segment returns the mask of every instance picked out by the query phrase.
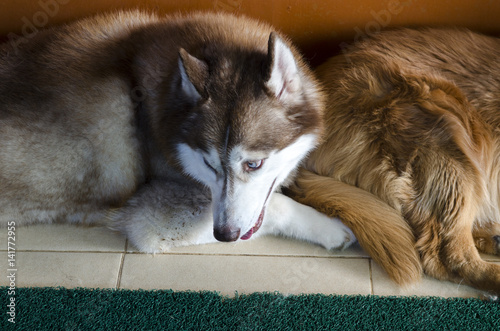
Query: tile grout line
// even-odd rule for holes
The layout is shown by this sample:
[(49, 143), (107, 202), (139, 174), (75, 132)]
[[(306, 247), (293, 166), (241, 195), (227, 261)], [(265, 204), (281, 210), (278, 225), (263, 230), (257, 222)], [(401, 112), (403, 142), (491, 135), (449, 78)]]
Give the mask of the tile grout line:
[[(84, 250), (24, 250), (20, 249), (15, 252), (30, 253), (72, 253), (93, 254), (120, 254), (124, 253), (124, 251), (112, 250), (107, 251), (103, 250), (102, 251)], [(145, 253), (143, 254), (147, 254), (149, 253)]]
[(364, 256), (325, 256), (303, 255), (269, 254), (233, 253), (225, 253), (187, 252), (174, 252), (152, 253), (123, 250), (107, 250), (109, 251), (101, 250), (102, 251), (94, 250), (59, 250), (37, 249), (21, 249), (16, 252), (31, 253), (64, 253), (93, 254), (122, 254), (152, 256), (205, 256), (250, 257), (279, 258), (283, 257), (290, 258), (307, 258), (330, 259), (343, 259), (364, 260), (368, 260), (371, 258)]
[(121, 257), (119, 270), (118, 273), (116, 285), (116, 289), (120, 289), (121, 285), (121, 281), (123, 272), (124, 262), (125, 256), (127, 253), (128, 243), (128, 239), (125, 240), (125, 245), (124, 250)]
[(321, 256), (309, 255), (305, 255), (289, 254), (291, 255), (283, 254), (269, 254), (247, 253), (224, 253), (218, 252), (214, 253), (206, 252), (164, 252), (155, 254), (135, 251), (127, 251), (126, 254), (141, 255), (159, 255), (172, 256), (176, 255), (181, 256), (185, 255), (210, 256), (229, 256), (252, 257), (259, 257), (278, 258), (282, 257), (295, 258), (310, 258), (333, 259), (363, 259), (367, 260), (371, 258), (365, 256), (359, 256), (355, 255), (351, 256), (327, 256), (323, 255)]

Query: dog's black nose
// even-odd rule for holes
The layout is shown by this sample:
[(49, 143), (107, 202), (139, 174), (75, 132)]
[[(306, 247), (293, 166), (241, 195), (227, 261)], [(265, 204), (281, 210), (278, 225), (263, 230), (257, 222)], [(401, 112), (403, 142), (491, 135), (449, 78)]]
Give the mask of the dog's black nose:
[(231, 230), (233, 229), (226, 227), (225, 227), (218, 229), (214, 229), (214, 236), (216, 240), (223, 242), (230, 242), (235, 241), (239, 239), (240, 231), (241, 230)]

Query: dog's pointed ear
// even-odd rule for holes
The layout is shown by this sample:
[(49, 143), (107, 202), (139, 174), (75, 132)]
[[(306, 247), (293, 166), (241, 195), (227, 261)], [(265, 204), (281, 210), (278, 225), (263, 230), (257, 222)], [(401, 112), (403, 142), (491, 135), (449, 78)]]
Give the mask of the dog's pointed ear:
[(301, 82), (298, 67), (292, 51), (289, 47), (276, 33), (272, 32), (270, 35), (268, 45), (268, 56), (265, 77), (266, 80), (265, 85), (274, 96), (279, 100), (286, 103), (295, 103), (301, 97)]
[(202, 98), (206, 97), (205, 85), (208, 78), (208, 67), (206, 63), (189, 54), (188, 52), (181, 48), (179, 54), (178, 64), (180, 76), (180, 87), (182, 92), (188, 97), (196, 102)]

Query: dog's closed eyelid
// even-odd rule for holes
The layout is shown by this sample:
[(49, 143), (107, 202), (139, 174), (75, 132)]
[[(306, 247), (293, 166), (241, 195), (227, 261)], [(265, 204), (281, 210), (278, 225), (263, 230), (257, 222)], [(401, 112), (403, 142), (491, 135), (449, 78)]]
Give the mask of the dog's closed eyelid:
[(204, 157), (203, 160), (206, 166), (216, 174), (217, 174), (217, 171)]

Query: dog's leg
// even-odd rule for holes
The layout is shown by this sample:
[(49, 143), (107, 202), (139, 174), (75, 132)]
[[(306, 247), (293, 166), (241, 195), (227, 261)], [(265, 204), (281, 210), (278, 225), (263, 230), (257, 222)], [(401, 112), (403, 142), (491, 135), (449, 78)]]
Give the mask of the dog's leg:
[(349, 228), (344, 225), (339, 219), (330, 217), (317, 211), (311, 207), (301, 204), (286, 196), (279, 193), (275, 193), (271, 197), (266, 213), (262, 228), (259, 232), (261, 235), (270, 233), (276, 235), (281, 235), (286, 237), (290, 237), (318, 244), (328, 249), (345, 249), (355, 242), (356, 238)]
[(407, 202), (408, 207), (405, 215), (415, 231), (417, 239), (417, 247), (420, 253), (425, 272), (436, 278), (470, 285), (476, 288), (487, 291), (496, 295), (500, 295), (500, 266), (493, 263), (489, 263), (481, 259), (473, 235), (473, 229), (483, 197), (482, 192), (480, 174), (465, 157), (460, 158), (460, 162), (448, 156), (453, 152), (458, 153), (450, 143), (445, 151), (437, 149), (424, 151), (416, 158), (413, 169), (413, 187), (417, 188), (415, 198)]
[[(456, 188), (452, 190), (440, 183), (433, 183), (439, 187), (443, 187), (442, 192), (451, 192), (450, 196), (444, 193), (439, 201), (432, 201), (428, 198), (424, 198), (431, 207), (427, 210), (417, 203), (408, 216), (416, 230), (417, 246), (421, 254), (425, 272), (436, 278), (470, 285), (476, 288), (487, 291), (495, 295), (500, 295), (500, 266), (482, 260), (477, 249), (478, 237), (474, 238), (472, 231), (475, 214), (473, 206), (475, 202), (471, 196), (470, 191), (458, 184), (452, 185)], [(489, 237), (488, 241), (493, 244), (493, 237)], [(453, 177), (448, 174), (448, 178)]]
[(425, 272), (439, 279), (445, 279), (469, 285), (496, 295), (500, 295), (500, 266), (481, 260), (473, 235), (474, 227), (484, 201), (487, 182), (485, 164), (492, 162), (491, 137), (488, 127), (483, 124), (477, 113), (453, 86), (443, 84), (441, 89), (435, 90), (430, 96), (430, 101), (421, 102), (421, 116), (427, 116), (428, 126), (433, 128), (430, 143), (418, 149), (411, 163), (411, 187), (415, 190), (405, 203), (405, 217), (414, 229), (417, 240), (416, 246), (420, 253)]
[(353, 232), (360, 244), (375, 261), (384, 268), (390, 277), (399, 284), (408, 284), (420, 280), (422, 269), (419, 257), (415, 247), (415, 240), (411, 229), (398, 212), (375, 196), (363, 190), (325, 176), (321, 176), (303, 169), (301, 169), (294, 184), (285, 192), (296, 200), (312, 207), (332, 217), (339, 217)]
[(107, 218), (107, 226), (124, 234), (134, 246), (142, 252), (155, 253), (166, 251), (171, 247), (194, 245), (216, 242), (213, 233), (213, 221), (211, 206), (210, 192), (193, 183), (181, 183), (174, 181), (163, 181), (157, 180), (143, 186), (123, 207), (110, 212)]

